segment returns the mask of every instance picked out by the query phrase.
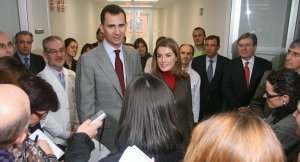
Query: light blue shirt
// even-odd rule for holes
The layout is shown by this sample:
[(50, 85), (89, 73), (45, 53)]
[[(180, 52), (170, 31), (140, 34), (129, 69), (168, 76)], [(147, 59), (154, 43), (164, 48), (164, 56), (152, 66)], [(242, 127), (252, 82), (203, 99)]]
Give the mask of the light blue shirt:
[(30, 65), (31, 65), (30, 62), (30, 54), (26, 55), (27, 56), (21, 55), (18, 51), (17, 54), (19, 57), (22, 63), (25, 65), (24, 57), (25, 59), (26, 57), (29, 58), (28, 63)]
[(115, 61), (116, 55), (114, 51), (116, 50), (120, 50), (119, 56), (121, 60), (123, 65), (123, 70), (124, 76), (125, 86), (126, 84), (126, 70), (124, 62), (124, 56), (123, 52), (122, 43), (119, 49), (116, 49), (107, 43), (106, 39), (104, 39), (103, 42), (104, 47), (108, 55), (108, 57), (109, 57), (113, 67), (115, 70)]

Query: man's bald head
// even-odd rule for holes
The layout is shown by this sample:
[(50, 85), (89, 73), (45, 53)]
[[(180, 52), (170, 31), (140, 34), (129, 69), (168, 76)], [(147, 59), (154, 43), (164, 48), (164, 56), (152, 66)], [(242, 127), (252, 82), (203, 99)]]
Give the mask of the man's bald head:
[(0, 149), (6, 149), (12, 146), (16, 140), (17, 139), (24, 134), (24, 131), (27, 130), (30, 114), (30, 103), (29, 99), (27, 95), (23, 90), (16, 86), (9, 84), (0, 84), (0, 120), (1, 118), (0, 127)]
[(11, 41), (10, 37), (5, 33), (1, 31), (0, 32), (0, 58), (6, 56), (12, 56), (13, 52), (13, 43)]

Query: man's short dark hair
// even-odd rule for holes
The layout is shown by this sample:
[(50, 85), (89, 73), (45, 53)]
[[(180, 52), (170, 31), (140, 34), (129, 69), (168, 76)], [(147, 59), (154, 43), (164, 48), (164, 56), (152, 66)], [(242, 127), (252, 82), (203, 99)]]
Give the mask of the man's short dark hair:
[(29, 35), (32, 39), (33, 42), (33, 34), (31, 32), (27, 31), (22, 31), (18, 32), (15, 36), (15, 41), (18, 42), (18, 36), (21, 35)]
[(190, 44), (182, 44), (179, 48), (179, 50), (184, 46), (186, 45), (190, 47), (192, 50), (192, 55), (194, 55), (194, 47)]
[(59, 108), (59, 101), (55, 91), (54, 90), (50, 84), (43, 79), (38, 76), (31, 74), (29, 75), (25, 75), (18, 79), (18, 82), (20, 86), (26, 93), (29, 96), (31, 113), (38, 111), (49, 111), (56, 112)]
[(205, 42), (208, 40), (216, 40), (217, 41), (217, 45), (220, 45), (220, 37), (215, 35), (211, 35), (207, 37), (206, 36)]
[(200, 27), (195, 27), (197, 28), (194, 28), (193, 32), (196, 30), (202, 30), (202, 31), (204, 35), (205, 38), (206, 36), (206, 34), (204, 29)]
[(291, 43), (290, 48), (300, 47), (300, 39), (299, 38), (295, 40)]
[(104, 24), (105, 18), (105, 14), (108, 13), (109, 13), (113, 15), (118, 15), (116, 14), (123, 13), (124, 15), (125, 21), (126, 23), (126, 14), (124, 10), (119, 6), (114, 4), (110, 4), (110, 5), (105, 6), (101, 12), (100, 21), (101, 19), (101, 24)]
[(254, 47), (256, 44), (257, 46), (257, 36), (253, 33), (245, 33), (241, 35), (238, 39), (237, 43), (239, 44), (239, 42), (243, 39), (249, 38), (252, 39)]

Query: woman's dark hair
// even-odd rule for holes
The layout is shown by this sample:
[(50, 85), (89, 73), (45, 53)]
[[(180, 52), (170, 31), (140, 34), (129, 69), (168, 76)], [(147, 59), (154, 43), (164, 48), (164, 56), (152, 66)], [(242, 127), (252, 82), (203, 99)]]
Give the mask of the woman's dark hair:
[(10, 73), (10, 75), (16, 79), (20, 78), (21, 76), (26, 74), (30, 74), (30, 72), (20, 61), (13, 57), (7, 56), (0, 58), (0, 70), (3, 70), (9, 73)]
[(92, 49), (96, 47), (92, 44), (87, 43), (82, 47), (81, 54), (85, 53), (88, 48), (91, 50)]
[(144, 74), (133, 81), (126, 90), (125, 98), (121, 112), (119, 123), (119, 130), (116, 139), (116, 144), (120, 152), (124, 151), (129, 146), (135, 145), (149, 155), (167, 152), (175, 149), (183, 142), (183, 136), (177, 128), (175, 113), (175, 104), (173, 94), (165, 83), (156, 77), (150, 74)]
[(296, 109), (297, 108), (297, 104), (300, 98), (300, 75), (296, 72), (293, 70), (284, 68), (282, 69), (277, 71), (273, 71), (267, 76), (267, 80), (273, 87), (274, 92), (275, 92), (279, 95), (285, 95), (289, 96), (290, 100), (291, 101), (281, 108), (277, 108), (273, 115), (275, 118), (275, 123), (286, 116), (293, 113)]
[(146, 53), (145, 54), (149, 53), (148, 52), (148, 48), (147, 44), (143, 38), (137, 38), (134, 43), (134, 47), (136, 50), (141, 42), (145, 47), (146, 49)]
[(17, 83), (16, 78), (12, 77), (14, 76), (8, 72), (4, 70), (1, 70), (0, 68), (0, 84), (10, 84), (17, 85)]
[(73, 38), (68, 38), (64, 40), (65, 48), (67, 48), (71, 43), (72, 42), (76, 42), (77, 44), (77, 41)]
[(59, 108), (59, 102), (56, 93), (50, 84), (43, 79), (38, 76), (30, 74), (31, 75), (25, 75), (18, 79), (19, 86), (26, 92), (29, 97), (31, 113), (38, 111), (49, 111), (56, 112)]

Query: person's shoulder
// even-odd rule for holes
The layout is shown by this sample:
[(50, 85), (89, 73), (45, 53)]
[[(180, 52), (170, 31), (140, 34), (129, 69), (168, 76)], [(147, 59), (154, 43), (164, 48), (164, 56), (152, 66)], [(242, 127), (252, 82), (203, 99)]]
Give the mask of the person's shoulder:
[(64, 71), (69, 75), (67, 76), (71, 76), (75, 77), (76, 75), (77, 74), (73, 71), (64, 67), (63, 66)]
[(218, 54), (217, 53), (218, 59), (220, 58), (222, 60), (228, 61), (231, 60), (226, 57), (222, 55)]
[(190, 77), (197, 80), (200, 80), (200, 76), (194, 69), (190, 68)]
[(30, 57), (33, 57), (39, 59), (44, 59), (43, 56), (42, 56), (38, 54), (32, 53), (31, 52)]
[(94, 59), (95, 58), (100, 47), (101, 46), (98, 46), (94, 48), (81, 55), (78, 60), (83, 59)]
[(270, 65), (273, 64), (269, 61), (263, 58), (256, 56), (255, 55), (255, 59), (256, 61), (266, 65)]
[(130, 55), (139, 56), (138, 51), (136, 49), (129, 47), (125, 45), (122, 46), (122, 47), (124, 51), (127, 55)]
[(197, 56), (192, 60), (202, 60), (206, 58), (206, 54), (198, 56)]
[(104, 158), (97, 162), (115, 162), (119, 161), (120, 157), (121, 159), (122, 153), (116, 153), (118, 154), (110, 155)]

